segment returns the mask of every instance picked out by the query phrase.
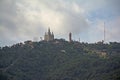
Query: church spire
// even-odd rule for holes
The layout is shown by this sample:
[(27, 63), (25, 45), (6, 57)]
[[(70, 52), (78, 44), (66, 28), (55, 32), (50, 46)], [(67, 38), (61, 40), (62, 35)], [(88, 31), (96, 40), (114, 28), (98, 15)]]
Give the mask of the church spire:
[(48, 28), (48, 35), (51, 35), (50, 28)]
[(50, 26), (48, 29), (48, 33), (50, 33)]

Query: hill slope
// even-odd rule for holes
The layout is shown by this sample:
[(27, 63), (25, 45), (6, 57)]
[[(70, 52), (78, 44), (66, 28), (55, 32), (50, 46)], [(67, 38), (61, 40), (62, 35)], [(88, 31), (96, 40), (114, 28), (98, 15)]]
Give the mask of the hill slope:
[(114, 43), (106, 44), (99, 43), (97, 44), (91, 44), (75, 42), (70, 43), (66, 41), (61, 39), (62, 40), (56, 40), (49, 42), (45, 42), (43, 41), (39, 42), (35, 42), (27, 41), (23, 44), (21, 43), (14, 45), (10, 47), (4, 47), (0, 49), (0, 80), (119, 80), (120, 78), (120, 74), (119, 76), (120, 70), (120, 43), (112, 42)]

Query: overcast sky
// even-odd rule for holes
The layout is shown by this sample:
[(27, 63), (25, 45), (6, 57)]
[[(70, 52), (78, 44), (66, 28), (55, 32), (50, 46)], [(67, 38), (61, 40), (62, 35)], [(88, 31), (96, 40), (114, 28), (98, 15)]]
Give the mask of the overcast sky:
[(120, 0), (0, 0), (0, 46), (11, 45), (19, 42), (23, 42), (27, 40), (33, 40), (35, 39), (39, 41), (41, 36), (42, 38), (47, 30), (49, 26), (54, 33), (56, 39), (57, 38), (63, 38), (67, 40), (68, 40), (68, 36), (69, 32), (71, 32), (73, 37), (73, 40), (79, 40), (79, 37), (82, 42), (97, 42), (103, 40), (104, 24), (105, 21), (106, 37), (106, 42), (113, 41), (115, 41), (120, 42)]

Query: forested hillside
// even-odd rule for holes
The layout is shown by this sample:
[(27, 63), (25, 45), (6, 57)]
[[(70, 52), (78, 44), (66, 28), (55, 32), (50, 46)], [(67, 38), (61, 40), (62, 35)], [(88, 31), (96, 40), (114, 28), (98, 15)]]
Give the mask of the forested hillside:
[(1, 47), (0, 50), (0, 80), (120, 80), (120, 43), (115, 42), (111, 42), (108, 44), (104, 44), (101, 42), (92, 44), (75, 42), (71, 42), (71, 43), (62, 39), (56, 39), (56, 40), (48, 42), (44, 41), (36, 42), (26, 41), (23, 43), (19, 43), (11, 46)]

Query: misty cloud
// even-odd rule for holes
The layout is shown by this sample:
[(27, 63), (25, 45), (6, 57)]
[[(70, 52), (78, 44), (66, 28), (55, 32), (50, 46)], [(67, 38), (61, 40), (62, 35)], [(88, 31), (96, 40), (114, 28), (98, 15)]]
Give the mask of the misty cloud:
[[(6, 37), (11, 40), (11, 38), (13, 39), (19, 37), (20, 39), (24, 38), (25, 40), (25, 37), (29, 39), (33, 38), (35, 36), (42, 36), (44, 35), (44, 31), (49, 27), (52, 29), (55, 34), (61, 34), (62, 36), (69, 32), (73, 32), (76, 34), (84, 30), (84, 27), (88, 28), (88, 25), (85, 19), (81, 14), (79, 11), (79, 5), (75, 4), (71, 3), (73, 2), (67, 3), (63, 1), (58, 1), (52, 0), (54, 1), (48, 2), (47, 0), (43, 1), (45, 0), (38, 1), (40, 0), (35, 0), (27, 1), (23, 0), (19, 1), (18, 0), (12, 1), (13, 0), (9, 1), (5, 0), (7, 1), (2, 1), (1, 4), (2, 4), (0, 10), (2, 10), (2, 12), (0, 18), (0, 33), (3, 34), (7, 35), (2, 38)], [(58, 5), (55, 5), (56, 4)]]
[[(93, 29), (95, 29), (99, 28), (94, 26), (100, 26), (100, 24), (95, 20), (99, 19), (101, 21), (105, 21), (97, 16), (93, 17), (92, 16), (92, 21), (89, 16), (95, 15), (94, 14), (94, 12), (97, 11), (101, 10), (105, 8), (106, 12), (105, 15), (101, 14), (104, 16), (105, 16), (111, 12), (114, 11), (114, 15), (115, 14), (119, 13), (118, 9), (119, 5), (116, 5), (115, 7), (115, 3), (118, 3), (117, 0), (113, 3), (112, 0), (109, 1), (109, 2), (106, 0), (94, 0), (90, 1), (84, 0), (77, 0), (73, 1), (65, 0), (67, 1), (61, 0), (51, 0), (53, 1), (45, 0), (4, 0), (0, 0), (0, 43), (1, 41), (0, 45), (5, 45), (10, 43), (10, 44), (23, 41), (28, 40), (28, 39), (33, 40), (34, 37), (43, 37), (45, 31), (46, 32), (49, 26), (54, 33), (56, 38), (65, 38), (67, 37), (69, 32), (72, 32), (74, 36), (75, 35), (79, 37), (84, 35), (84, 39), (82, 40), (88, 39), (85, 41), (95, 41), (94, 39), (98, 40), (99, 39), (97, 35), (93, 36), (95, 34)], [(98, 31), (102, 31), (99, 29), (95, 31), (97, 32)], [(116, 25), (116, 29), (118, 29), (118, 25)], [(110, 39), (114, 38), (115, 37), (111, 36)], [(112, 24), (113, 22), (108, 21)], [(90, 36), (94, 37), (92, 38), (92, 40)], [(111, 31), (113, 32), (112, 34), (116, 32)], [(94, 25), (92, 24), (90, 23), (94, 23)], [(115, 16), (113, 15), (112, 15), (113, 17)], [(111, 26), (112, 28), (114, 27), (112, 26)], [(117, 41), (119, 39), (118, 37)], [(108, 18), (107, 21), (109, 18), (108, 16)]]

